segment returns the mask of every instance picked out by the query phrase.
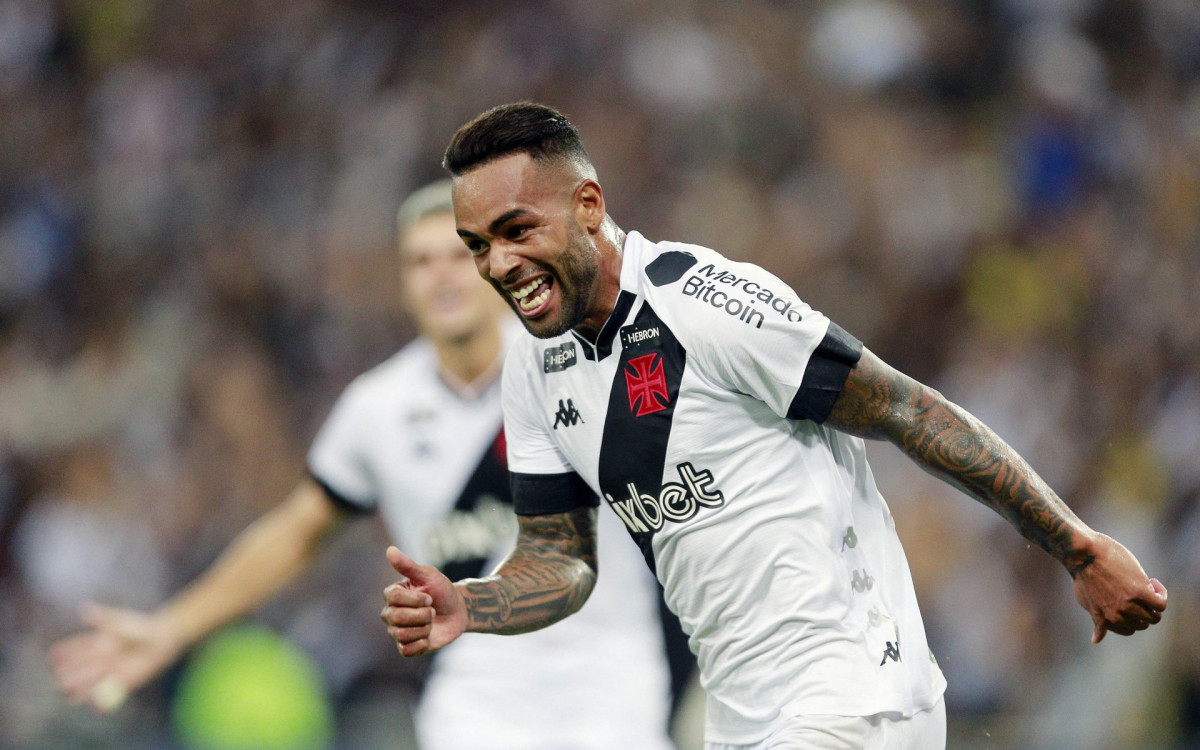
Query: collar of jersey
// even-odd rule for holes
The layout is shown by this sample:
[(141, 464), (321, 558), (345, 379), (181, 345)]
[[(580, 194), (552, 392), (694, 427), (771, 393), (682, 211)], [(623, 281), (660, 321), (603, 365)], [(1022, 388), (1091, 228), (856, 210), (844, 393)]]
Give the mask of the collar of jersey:
[(591, 361), (598, 361), (602, 360), (611, 354), (613, 344), (619, 330), (628, 316), (636, 297), (632, 292), (621, 290), (610, 315), (600, 332), (594, 345), (572, 330), (571, 335), (580, 343), (585, 358)]
[(647, 241), (638, 231), (631, 231), (626, 234), (621, 253), (620, 292), (612, 310), (594, 345), (573, 331), (572, 335), (580, 342), (585, 358), (591, 361), (600, 361), (612, 353), (612, 345), (620, 328), (625, 322), (636, 299), (636, 295), (626, 290), (637, 289), (638, 267)]

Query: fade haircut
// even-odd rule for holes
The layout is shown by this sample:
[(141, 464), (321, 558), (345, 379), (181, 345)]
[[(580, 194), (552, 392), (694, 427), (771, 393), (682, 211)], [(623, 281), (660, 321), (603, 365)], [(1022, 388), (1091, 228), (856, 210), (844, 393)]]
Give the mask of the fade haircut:
[(488, 110), (463, 126), (454, 134), (444, 155), (443, 166), (452, 176), (457, 177), (496, 158), (516, 153), (525, 153), (536, 162), (543, 163), (565, 159), (590, 167), (590, 160), (577, 131), (564, 115), (545, 105), (525, 101), (502, 105)]

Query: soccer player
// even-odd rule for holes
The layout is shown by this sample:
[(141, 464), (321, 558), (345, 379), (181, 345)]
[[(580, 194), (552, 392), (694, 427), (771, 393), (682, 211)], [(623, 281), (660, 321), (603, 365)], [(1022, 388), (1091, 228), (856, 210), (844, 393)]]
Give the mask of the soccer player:
[[(246, 529), (204, 575), (150, 614), (93, 606), (83, 616), (91, 629), (55, 645), (52, 657), (59, 686), (73, 700), (111, 709), (129, 692), (148, 682), (208, 633), (255, 608), (307, 565), (322, 538), (346, 516), (379, 510), (397, 544), (415, 549), (453, 576), (479, 575), (494, 566), (512, 545), (516, 535), (501, 429), (500, 374), (505, 346), (521, 328), (475, 271), (470, 254), (455, 233), (448, 180), (415, 192), (399, 209), (399, 256), (403, 297), (420, 337), (383, 363), (357, 378), (342, 394), (309, 450), (309, 475), (284, 502)], [(661, 592), (614, 518), (609, 543), (602, 548), (607, 580), (580, 616), (527, 639), (466, 639), (438, 655), (413, 718), (422, 750), (610, 750), (617, 747), (667, 750), (670, 686), (658, 613)], [(579, 429), (583, 421), (564, 412), (567, 429)]]
[[(383, 618), (402, 655), (413, 656), (446, 647), (468, 631), (521, 634), (576, 612), (608, 570), (596, 554), (598, 498), (637, 541), (690, 638), (707, 694), (706, 742), (711, 750), (758, 748), (942, 748), (945, 743), (944, 678), (929, 651), (908, 568), (891, 516), (865, 461), (863, 438), (890, 440), (918, 464), (1008, 518), (1021, 534), (1060, 561), (1073, 579), (1075, 595), (1094, 620), (1094, 642), (1110, 631), (1126, 635), (1160, 621), (1167, 593), (1121, 544), (1083, 524), (1022, 458), (977, 419), (936, 392), (890, 367), (770, 273), (698, 246), (659, 241), (621, 230), (605, 210), (605, 196), (576, 130), (560, 113), (538, 104), (517, 103), (488, 110), (454, 134), (446, 153), (458, 230), (481, 273), (512, 307), (531, 334), (513, 346), (505, 363), (503, 395), (509, 462), (520, 531), (516, 548), (492, 576), (455, 582), (391, 547), (387, 558), (404, 578), (386, 589)], [(555, 423), (564, 405), (579, 421), (566, 427)]]

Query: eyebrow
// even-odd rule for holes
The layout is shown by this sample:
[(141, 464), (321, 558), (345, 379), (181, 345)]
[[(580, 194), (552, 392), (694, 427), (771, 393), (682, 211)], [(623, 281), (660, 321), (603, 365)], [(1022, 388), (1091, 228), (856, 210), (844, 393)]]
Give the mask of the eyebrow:
[[(489, 224), (488, 231), (491, 234), (496, 234), (501, 227), (513, 219), (528, 213), (525, 209), (518, 208), (514, 208), (500, 215)], [(477, 236), (472, 232), (462, 229), (455, 230), (459, 236), (464, 238)]]

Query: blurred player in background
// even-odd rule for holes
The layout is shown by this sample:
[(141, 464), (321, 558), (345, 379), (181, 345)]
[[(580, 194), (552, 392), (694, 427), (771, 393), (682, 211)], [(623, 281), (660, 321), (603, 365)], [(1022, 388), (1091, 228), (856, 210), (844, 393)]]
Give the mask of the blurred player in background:
[[(486, 284), (480, 283), (469, 253), (455, 233), (448, 180), (417, 190), (400, 208), (397, 220), (402, 295), (420, 336), (391, 358), (356, 379), (339, 398), (309, 451), (309, 472), (285, 501), (244, 530), (205, 574), (151, 613), (88, 604), (81, 616), (90, 629), (55, 644), (52, 654), (57, 683), (70, 699), (107, 711), (119, 707), (129, 692), (148, 683), (209, 634), (265, 602), (311, 562), (323, 537), (350, 516), (379, 511), (396, 543), (436, 563), (453, 578), (481, 575), (495, 566), (512, 545), (517, 525), (512, 511), (501, 418), (500, 374), (507, 343), (520, 328)], [(526, 639), (465, 639), (441, 654), (430, 671), (414, 721), (422, 750), (667, 750), (671, 687), (659, 612), (659, 591), (636, 549), (613, 519), (602, 554), (606, 580), (581, 616)]]
[[(944, 679), (928, 647), (909, 570), (889, 511), (866, 464), (864, 438), (890, 441), (924, 469), (965, 491), (1010, 521), (1022, 535), (1060, 561), (1073, 579), (1076, 598), (1092, 617), (1096, 642), (1109, 630), (1126, 636), (1160, 621), (1167, 593), (1120, 543), (1086, 526), (1020, 456), (977, 419), (933, 390), (896, 371), (766, 271), (695, 245), (653, 241), (621, 230), (608, 214), (595, 170), (574, 127), (558, 112), (534, 103), (518, 103), (489, 110), (457, 131), (446, 152), (445, 165), (453, 177), (456, 224), (479, 269), (533, 333), (514, 344), (504, 368), (504, 412), (520, 533), (515, 551), (491, 577), (456, 582), (390, 548), (387, 558), (405, 579), (386, 588), (383, 618), (403, 655), (413, 656), (451, 646), (464, 632), (523, 633), (567, 617), (584, 604), (597, 580), (597, 497), (611, 507), (598, 517), (619, 516), (645, 555), (690, 637), (708, 697), (706, 739), (710, 750), (933, 750), (946, 746)], [(580, 423), (564, 429), (557, 421), (565, 402)]]

